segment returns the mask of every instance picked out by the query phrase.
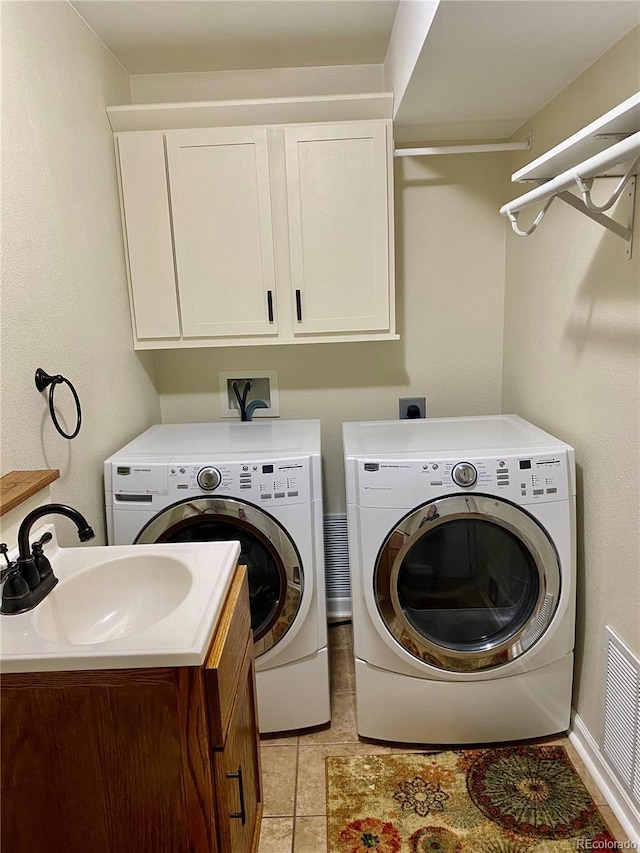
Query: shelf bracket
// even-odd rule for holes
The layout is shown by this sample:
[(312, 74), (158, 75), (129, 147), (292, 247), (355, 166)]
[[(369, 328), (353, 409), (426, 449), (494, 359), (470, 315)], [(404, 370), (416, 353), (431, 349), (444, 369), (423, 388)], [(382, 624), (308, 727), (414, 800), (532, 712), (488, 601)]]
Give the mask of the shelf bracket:
[(602, 205), (596, 205), (591, 196), (591, 192), (594, 178), (584, 179), (577, 173), (575, 179), (582, 196), (584, 203), (589, 210), (602, 213), (609, 209), (617, 200), (623, 192), (625, 187), (635, 173), (640, 162), (640, 157), (637, 157), (630, 165), (621, 179), (607, 202)]
[(627, 244), (626, 257), (630, 260), (632, 253), (633, 232), (636, 188), (636, 176), (629, 178), (625, 188), (628, 199), (628, 217), (626, 226), (620, 223), (596, 209), (590, 207), (583, 201), (567, 190), (557, 193), (557, 197), (624, 240)]
[(520, 228), (518, 224), (517, 213), (514, 214), (507, 210), (506, 212), (513, 230), (518, 236), (525, 237), (532, 235), (544, 217), (553, 201), (558, 196), (552, 195), (547, 200), (543, 208), (539, 211), (530, 227), (525, 230)]

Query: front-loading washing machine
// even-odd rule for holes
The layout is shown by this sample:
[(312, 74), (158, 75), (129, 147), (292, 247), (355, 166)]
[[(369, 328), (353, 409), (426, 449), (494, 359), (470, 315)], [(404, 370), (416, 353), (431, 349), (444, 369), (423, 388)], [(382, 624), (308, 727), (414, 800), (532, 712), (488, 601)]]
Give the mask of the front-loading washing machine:
[(320, 422), (315, 420), (234, 423), (167, 424), (153, 426), (109, 458), (104, 465), (106, 517), (109, 544), (234, 540), (241, 543), (240, 563), (247, 564), (254, 645), (259, 726), (261, 732), (285, 731), (319, 725), (330, 719), (326, 609), (323, 547)]
[(344, 439), (356, 676), (357, 730), (362, 736), (391, 741), (442, 744), (486, 743), (539, 737), (566, 730), (570, 720), (576, 595), (575, 468), (573, 448), (514, 415), (496, 416), (344, 424)]

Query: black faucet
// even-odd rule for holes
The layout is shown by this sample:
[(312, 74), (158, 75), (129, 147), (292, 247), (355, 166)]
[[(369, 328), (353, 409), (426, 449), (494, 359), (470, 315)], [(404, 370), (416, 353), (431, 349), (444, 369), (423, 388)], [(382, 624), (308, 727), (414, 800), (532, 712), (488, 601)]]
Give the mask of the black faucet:
[(80, 541), (85, 542), (95, 537), (94, 532), (82, 514), (73, 508), (62, 504), (48, 504), (39, 507), (27, 514), (19, 527), (18, 536), (19, 555), (15, 562), (10, 562), (6, 556), (7, 548), (3, 544), (0, 548), (8, 564), (2, 575), (7, 575), (3, 586), (0, 613), (7, 615), (19, 614), (32, 609), (43, 600), (58, 582), (43, 551), (44, 544), (51, 539), (51, 534), (46, 534), (34, 543), (30, 553), (30, 532), (34, 523), (46, 515), (55, 514), (65, 516), (75, 523)]

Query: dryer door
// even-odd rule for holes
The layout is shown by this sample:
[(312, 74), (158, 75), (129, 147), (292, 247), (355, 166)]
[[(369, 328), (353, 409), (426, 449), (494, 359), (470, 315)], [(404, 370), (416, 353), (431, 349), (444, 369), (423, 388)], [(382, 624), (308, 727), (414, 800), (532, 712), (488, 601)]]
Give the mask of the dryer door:
[(389, 533), (378, 554), (374, 574), (374, 595), (381, 618), (395, 639), (410, 653), (426, 663), (447, 671), (466, 672), (496, 668), (522, 655), (540, 638), (550, 623), (558, 603), (560, 591), (560, 568), (557, 553), (546, 532), (530, 514), (513, 504), (495, 497), (475, 494), (446, 497), (423, 505), (410, 513)]
[(256, 656), (265, 652), (283, 638), (294, 622), (301, 605), (303, 593), (303, 572), (299, 553), (289, 534), (275, 518), (252, 504), (237, 499), (225, 498), (196, 498), (178, 503), (166, 508), (151, 520), (138, 534), (135, 543), (218, 541), (239, 540), (241, 545), (240, 564), (247, 564), (254, 649)]

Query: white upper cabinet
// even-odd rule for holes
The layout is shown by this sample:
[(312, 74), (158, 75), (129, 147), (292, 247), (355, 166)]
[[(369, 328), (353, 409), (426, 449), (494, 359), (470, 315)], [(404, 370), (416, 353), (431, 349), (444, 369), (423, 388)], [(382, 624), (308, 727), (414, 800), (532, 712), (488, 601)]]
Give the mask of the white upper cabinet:
[(345, 123), (344, 125), (285, 128), (285, 142), (291, 273), (295, 317), (294, 332), (295, 336), (313, 333), (345, 333), (389, 329), (389, 226), (386, 128), (383, 124)]
[(273, 308), (275, 282), (267, 136), (265, 128), (219, 128), (166, 132), (166, 141), (176, 265), (183, 334), (185, 338), (278, 334)]
[(391, 122), (385, 119), (328, 123), (121, 132), (116, 134), (135, 346), (140, 349), (396, 339), (394, 324), (393, 227)]
[(135, 340), (179, 338), (180, 332), (172, 242), (163, 135), (159, 132), (133, 132), (117, 136), (117, 147), (127, 262), (130, 286), (132, 320)]

